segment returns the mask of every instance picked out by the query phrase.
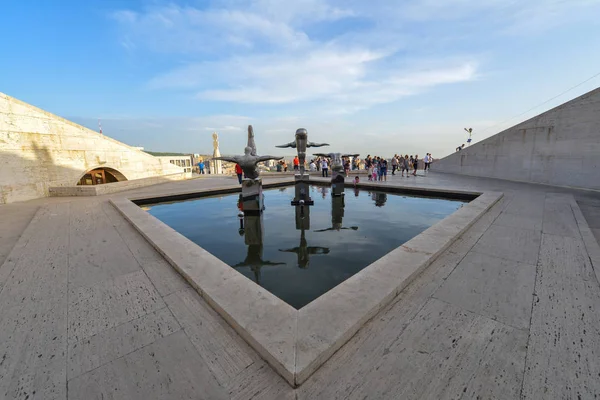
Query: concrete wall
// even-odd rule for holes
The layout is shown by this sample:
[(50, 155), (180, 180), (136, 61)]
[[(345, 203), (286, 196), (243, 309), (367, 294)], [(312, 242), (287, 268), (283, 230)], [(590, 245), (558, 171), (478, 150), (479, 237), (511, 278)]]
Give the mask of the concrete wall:
[(546, 112), (437, 161), (433, 166), (436, 171), (513, 180), (600, 190), (600, 87)]
[(128, 180), (182, 173), (183, 169), (105, 136), (4, 94), (0, 92), (0, 204), (48, 196), (48, 187), (74, 186), (87, 171), (100, 167), (116, 169)]
[(97, 196), (115, 193), (163, 183), (189, 179), (192, 173), (178, 173), (169, 175), (145, 178), (97, 185), (85, 185), (71, 186), (49, 187), (49, 197), (93, 196)]

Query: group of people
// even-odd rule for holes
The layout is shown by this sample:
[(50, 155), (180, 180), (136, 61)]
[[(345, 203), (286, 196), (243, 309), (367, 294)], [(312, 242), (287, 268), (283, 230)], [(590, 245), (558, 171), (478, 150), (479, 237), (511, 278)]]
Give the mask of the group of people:
[[(411, 175), (416, 176), (421, 160), (418, 155), (400, 155), (396, 154), (389, 160), (382, 157), (368, 155), (364, 161), (357, 157), (342, 157), (342, 162), (344, 169), (345, 177), (349, 176), (350, 171), (361, 169), (363, 166), (367, 173), (368, 181), (387, 181), (387, 175), (389, 166), (391, 165), (391, 175), (395, 175), (396, 171), (400, 171), (403, 178), (406, 171), (407, 178)], [(309, 171), (314, 172), (321, 172), (323, 177), (329, 177), (329, 170), (331, 161), (326, 157), (319, 157), (310, 160), (308, 167)], [(422, 159), (423, 169), (426, 173), (429, 170), (434, 159), (430, 153), (426, 153), (426, 156)], [(277, 172), (287, 172), (288, 166), (285, 160), (280, 160), (277, 165)], [(299, 171), (299, 159), (297, 156), (292, 160), (294, 171)], [(236, 164), (236, 173), (241, 184), (242, 176), (241, 167)], [(358, 183), (358, 177), (354, 180)]]
[[(392, 158), (390, 162), (392, 170), (390, 174), (395, 175), (396, 171), (400, 171), (402, 176), (404, 176), (405, 171), (408, 178), (409, 174), (416, 176), (420, 160), (418, 155), (403, 155), (405, 156), (395, 154)], [(379, 156), (371, 157), (369, 154), (365, 160), (365, 169), (367, 169), (368, 180), (373, 181), (387, 181), (388, 160)], [(428, 171), (433, 161), (431, 154), (427, 153), (423, 160), (423, 167), (424, 171)]]

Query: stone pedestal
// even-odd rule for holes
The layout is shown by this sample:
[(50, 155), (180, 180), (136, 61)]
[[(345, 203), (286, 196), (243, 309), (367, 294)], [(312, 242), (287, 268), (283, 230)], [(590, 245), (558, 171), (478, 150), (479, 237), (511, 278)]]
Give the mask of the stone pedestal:
[(345, 182), (345, 176), (343, 172), (333, 171), (331, 180), (332, 196), (335, 197), (341, 196), (344, 194)]
[[(307, 205), (313, 205), (314, 201), (310, 198), (309, 191), (309, 175), (305, 174), (304, 175), (296, 174), (295, 177), (295, 196), (291, 203), (293, 205), (298, 205), (302, 204)], [(303, 201), (303, 203), (300, 202)]]
[(247, 214), (254, 215), (262, 213), (264, 209), (263, 198), (262, 185), (262, 181), (259, 177), (258, 179), (244, 179), (242, 182), (242, 194), (243, 210), (245, 215)]

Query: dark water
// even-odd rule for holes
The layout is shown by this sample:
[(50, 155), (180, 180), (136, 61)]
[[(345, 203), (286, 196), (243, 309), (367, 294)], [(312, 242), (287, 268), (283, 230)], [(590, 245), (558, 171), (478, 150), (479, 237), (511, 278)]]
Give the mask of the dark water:
[[(361, 190), (347, 189), (344, 198), (332, 198), (328, 187), (310, 186), (310, 192), (315, 204), (301, 215), (300, 208), (289, 205), (294, 196), (294, 187), (264, 190), (265, 211), (262, 216), (247, 216), (242, 219), (238, 218), (238, 194), (225, 195), (150, 206), (149, 213), (156, 217), (295, 308), (299, 309), (389, 252), (455, 211), (463, 205), (464, 201), (416, 197)], [(240, 230), (240, 221), (246, 225)]]

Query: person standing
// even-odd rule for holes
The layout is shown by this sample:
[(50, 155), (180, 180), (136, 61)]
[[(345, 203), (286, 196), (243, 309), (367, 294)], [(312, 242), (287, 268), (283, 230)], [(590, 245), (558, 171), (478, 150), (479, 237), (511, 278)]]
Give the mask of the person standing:
[(346, 158), (344, 162), (344, 165), (345, 177), (348, 177), (350, 169), (350, 162), (349, 158)]
[(298, 156), (295, 156), (293, 160), (293, 165), (294, 171), (299, 171), (299, 160)]
[(309, 165), (309, 169), (312, 173), (313, 172), (317, 171), (317, 167), (314, 160), (311, 160), (311, 161)]
[(243, 183), (242, 182), (243, 171), (240, 165), (236, 163), (235, 167), (235, 171), (237, 175), (239, 184)]
[(201, 160), (198, 164), (199, 170), (199, 174), (205, 174), (205, 170), (204, 172), (205, 167), (204, 162)]
[(328, 162), (326, 158), (323, 158), (321, 162), (322, 177), (328, 177)]
[(379, 180), (387, 181), (387, 169), (388, 163), (387, 159), (381, 157), (379, 167), (380, 165), (380, 178)]
[(426, 172), (428, 168), (429, 162), (429, 153), (426, 153), (426, 155), (423, 160), (424, 164), (424, 172)]
[(413, 167), (414, 171), (413, 172), (413, 176), (416, 176), (417, 171), (418, 167), (418, 155), (415, 155), (414, 159), (413, 160)]
[(395, 172), (398, 168), (398, 157), (396, 153), (391, 160), (392, 168), (392, 175), (395, 175)]

